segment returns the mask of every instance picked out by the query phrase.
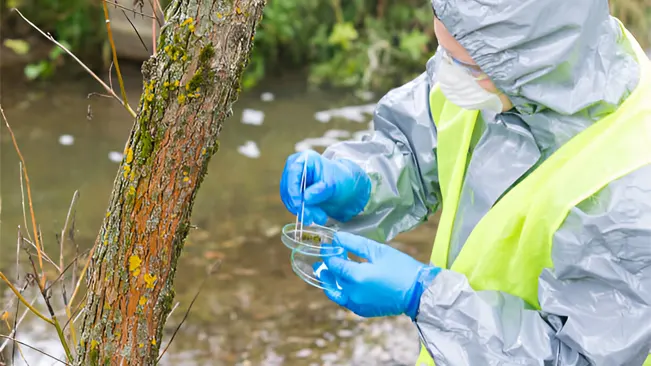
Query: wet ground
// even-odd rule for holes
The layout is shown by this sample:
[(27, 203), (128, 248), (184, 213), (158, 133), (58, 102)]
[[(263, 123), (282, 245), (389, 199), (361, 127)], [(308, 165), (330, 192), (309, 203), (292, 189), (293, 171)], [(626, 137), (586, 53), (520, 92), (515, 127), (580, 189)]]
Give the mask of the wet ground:
[[(194, 294), (208, 264), (223, 257), (223, 266), (204, 289), (164, 359), (165, 365), (412, 365), (418, 353), (417, 337), (411, 323), (403, 317), (364, 321), (330, 303), (320, 291), (307, 285), (295, 276), (289, 264), (289, 252), (279, 241), (279, 227), (295, 219), (285, 211), (278, 195), (278, 183), (285, 157), (295, 151), (311, 147), (317, 149), (341, 139), (356, 138), (367, 129), (375, 96), (364, 100), (336, 93), (309, 91), (300, 84), (301, 77), (273, 80), (241, 97), (222, 132), (220, 150), (213, 160), (196, 202), (192, 222), (199, 228), (191, 232), (177, 272), (176, 285), (178, 306), (167, 323), (165, 343), (181, 319)], [(86, 99), (88, 93), (102, 91), (89, 77), (46, 85), (25, 85), (11, 80), (3, 69), (2, 102), (27, 163), (35, 211), (48, 253), (58, 260), (58, 248), (55, 237), (62, 229), (73, 192), (79, 189), (80, 197), (76, 207), (75, 241), (82, 249), (91, 247), (101, 222), (118, 165), (132, 122), (129, 116), (116, 102), (103, 98)], [(18, 159), (5, 128), (0, 135), (2, 216), (0, 239), (0, 270), (15, 276), (16, 228), (23, 223)], [(28, 318), (20, 328), (19, 339), (58, 356), (62, 354), (54, 331), (38, 320)], [(423, 260), (427, 258), (433, 236), (433, 228), (431, 224), (401, 236), (393, 244)], [(135, 68), (127, 68), (128, 94), (135, 106), (140, 92), (140, 77)], [(30, 365), (50, 365), (52, 360), (23, 348)], [(361, 108), (340, 108), (353, 105)]]

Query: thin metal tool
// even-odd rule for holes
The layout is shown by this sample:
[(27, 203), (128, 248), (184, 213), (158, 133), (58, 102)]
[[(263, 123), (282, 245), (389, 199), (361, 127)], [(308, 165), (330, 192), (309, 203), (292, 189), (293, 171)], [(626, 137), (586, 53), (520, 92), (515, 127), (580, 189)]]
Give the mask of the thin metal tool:
[[(301, 208), (300, 215), (301, 216), (297, 215), (294, 233), (294, 238), (297, 242), (301, 238), (302, 240), (303, 235), (303, 231), (304, 211), (305, 205), (304, 194), (306, 187), (307, 159), (305, 160), (300, 186), (301, 202)], [(298, 237), (296, 236), (298, 231)], [(300, 221), (299, 219), (300, 216)]]

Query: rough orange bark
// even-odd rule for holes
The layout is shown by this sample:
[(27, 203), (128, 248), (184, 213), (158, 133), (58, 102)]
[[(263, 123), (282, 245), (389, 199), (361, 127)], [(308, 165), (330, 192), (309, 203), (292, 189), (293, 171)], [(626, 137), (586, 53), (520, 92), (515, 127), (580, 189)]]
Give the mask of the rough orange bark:
[(265, 0), (174, 0), (167, 10), (166, 22), (161, 31), (157, 55), (143, 65), (144, 85), (137, 117), (125, 150), (125, 156), (115, 181), (106, 216), (98, 236), (88, 276), (88, 292), (81, 330), (82, 335), (75, 361), (76, 365), (153, 365), (158, 357), (164, 322), (170, 311), (174, 296), (173, 283), (176, 267), (189, 227), (189, 220), (195, 196), (206, 171), (209, 160), (218, 148), (218, 134), (238, 95), (241, 75), (248, 61), (256, 26), (262, 15)]

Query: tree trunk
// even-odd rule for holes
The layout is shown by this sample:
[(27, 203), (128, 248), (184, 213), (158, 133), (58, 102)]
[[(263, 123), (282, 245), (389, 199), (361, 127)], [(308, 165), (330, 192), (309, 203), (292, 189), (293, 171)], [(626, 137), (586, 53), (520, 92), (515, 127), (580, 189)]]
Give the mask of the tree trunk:
[(256, 26), (262, 16), (265, 0), (174, 0), (168, 9), (158, 44), (158, 53), (143, 65), (144, 85), (138, 112), (113, 189), (105, 219), (98, 236), (88, 275), (88, 291), (76, 361), (76, 365), (153, 365), (158, 357), (163, 327), (174, 297), (173, 282), (177, 264), (190, 225), (189, 220), (196, 194), (207, 169), (210, 158), (218, 149), (218, 136), (224, 119), (231, 114), (231, 108), (238, 95), (241, 75), (248, 62)]

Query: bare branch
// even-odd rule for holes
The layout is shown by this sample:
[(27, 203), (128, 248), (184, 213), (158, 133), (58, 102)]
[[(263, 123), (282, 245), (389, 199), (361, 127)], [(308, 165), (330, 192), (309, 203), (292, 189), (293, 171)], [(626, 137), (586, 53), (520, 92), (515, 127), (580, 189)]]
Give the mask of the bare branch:
[(202, 280), (192, 300), (181, 321), (176, 328), (173, 333), (169, 341), (159, 356), (156, 362), (157, 365), (164, 355), (174, 339), (176, 335), (187, 318), (190, 312), (193, 305), (201, 291), (207, 279), (219, 269), (221, 265), (221, 259), (212, 265), (209, 269), (206, 275)]
[(125, 11), (123, 9), (122, 12), (124, 14), (125, 18), (129, 23), (145, 49), (149, 54), (149, 51), (146, 45), (137, 29), (130, 19), (128, 17)]
[(64, 46), (57, 41), (50, 35), (44, 32), (25, 17), (19, 10), (14, 8), (13, 11), (17, 12), (22, 19), (39, 32), (45, 37), (49, 40), (54, 43), (69, 55), (87, 72), (97, 81), (104, 87), (104, 89), (123, 105), (131, 115), (135, 118), (136, 114), (130, 106), (125, 97), (125, 101), (121, 100), (119, 96), (105, 83), (80, 60), (70, 51)]
[[(106, 0), (102, 0), (108, 39), (110, 44), (114, 63), (120, 87), (120, 91), (122, 96), (123, 105), (128, 106), (128, 99), (126, 94), (126, 90), (124, 86), (124, 83), (120, 69), (115, 44), (113, 38), (111, 23), (108, 11), (107, 2)], [(132, 114), (135, 119), (135, 112)]]
[(107, 3), (121, 9), (125, 10), (129, 12), (133, 12), (135, 14), (141, 15), (141, 16), (153, 19), (154, 19), (155, 21), (156, 17), (143, 13), (138, 11), (133, 8), (130, 8), (113, 1), (107, 0), (106, 1)]
[(5, 115), (4, 110), (0, 104), (0, 113), (10, 134), (14, 147), (17, 153), (22, 164), (23, 172), (26, 184), (28, 197), (28, 201), (32, 223), (35, 239), (36, 246), (38, 253), (39, 262), (42, 273), (42, 280), (45, 281), (45, 275), (43, 266), (42, 251), (38, 238), (37, 225), (33, 208), (33, 203), (31, 195), (31, 189), (28, 175), (24, 158), (19, 148), (14, 134)]
[(8, 339), (26, 347), (36, 351), (59, 362), (65, 365), (72, 365), (68, 363), (41, 350), (31, 346), (12, 337), (3, 335), (0, 335), (0, 338)]

